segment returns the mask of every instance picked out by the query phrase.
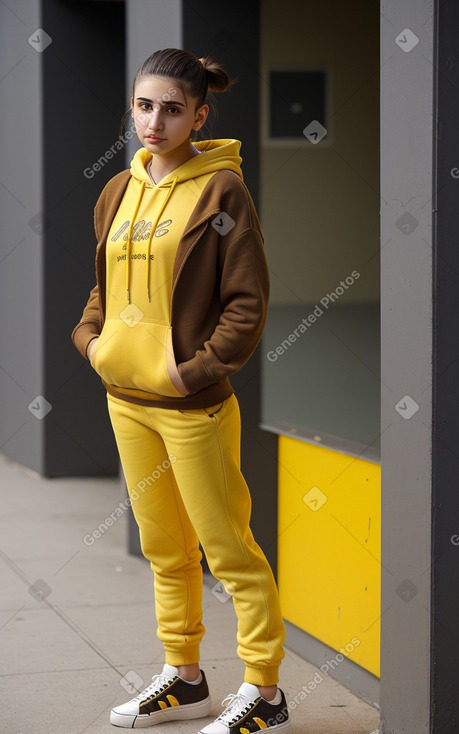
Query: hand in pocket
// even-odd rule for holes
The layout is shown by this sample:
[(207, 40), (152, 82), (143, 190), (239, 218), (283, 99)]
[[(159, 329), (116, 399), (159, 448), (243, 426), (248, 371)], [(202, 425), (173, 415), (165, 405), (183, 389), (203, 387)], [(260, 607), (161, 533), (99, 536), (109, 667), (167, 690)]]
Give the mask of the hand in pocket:
[(91, 340), (88, 345), (87, 350), (87, 356), (90, 362), (96, 348), (96, 346), (99, 340), (99, 336)]
[(169, 360), (168, 367), (168, 371), (170, 379), (176, 390), (184, 396), (190, 393), (184, 384), (177, 369), (176, 365)]

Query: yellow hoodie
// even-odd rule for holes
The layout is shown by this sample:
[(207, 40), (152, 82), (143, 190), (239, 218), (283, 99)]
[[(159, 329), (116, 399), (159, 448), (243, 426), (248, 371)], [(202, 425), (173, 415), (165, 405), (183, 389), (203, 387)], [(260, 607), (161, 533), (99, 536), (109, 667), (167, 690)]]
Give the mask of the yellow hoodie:
[(237, 140), (213, 140), (194, 143), (200, 152), (154, 185), (146, 169), (153, 155), (143, 147), (137, 151), (131, 163), (131, 177), (108, 234), (106, 252), (106, 318), (96, 349), (91, 358), (92, 365), (106, 383), (132, 392), (145, 392), (160, 396), (182, 396), (171, 380), (171, 374), (178, 374), (172, 344), (171, 309), (172, 276), (176, 252), (187, 223), (205, 187), (216, 172), (224, 169), (236, 172), (242, 179), (240, 145)]

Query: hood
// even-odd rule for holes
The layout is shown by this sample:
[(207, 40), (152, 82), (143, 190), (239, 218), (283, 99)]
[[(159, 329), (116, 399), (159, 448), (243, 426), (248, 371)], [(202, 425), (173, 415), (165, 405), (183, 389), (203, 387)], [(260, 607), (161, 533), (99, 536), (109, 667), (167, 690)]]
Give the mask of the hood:
[[(201, 153), (193, 157), (164, 177), (156, 186), (162, 188), (202, 175), (220, 170), (230, 170), (236, 173), (243, 179), (241, 167), (242, 159), (239, 154), (241, 142), (233, 139), (219, 139), (215, 140), (194, 142), (194, 147)], [(154, 155), (145, 148), (140, 148), (135, 154), (131, 162), (130, 171), (132, 176), (140, 182), (144, 182), (147, 189), (155, 186), (147, 172), (146, 167)]]
[(152, 181), (146, 169), (148, 164), (154, 155), (144, 147), (137, 150), (131, 162), (130, 171), (133, 179), (138, 188), (137, 202), (130, 220), (126, 249), (126, 285), (127, 299), (130, 304), (129, 284), (130, 280), (130, 249), (132, 232), (145, 189), (152, 189), (163, 197), (158, 207), (151, 231), (147, 247), (146, 272), (146, 284), (148, 299), (150, 300), (149, 290), (150, 258), (151, 241), (162, 213), (176, 186), (184, 181), (221, 170), (229, 170), (235, 172), (243, 180), (241, 165), (242, 159), (239, 154), (241, 142), (234, 139), (217, 139), (192, 143), (201, 154), (196, 155), (168, 174), (155, 185)]

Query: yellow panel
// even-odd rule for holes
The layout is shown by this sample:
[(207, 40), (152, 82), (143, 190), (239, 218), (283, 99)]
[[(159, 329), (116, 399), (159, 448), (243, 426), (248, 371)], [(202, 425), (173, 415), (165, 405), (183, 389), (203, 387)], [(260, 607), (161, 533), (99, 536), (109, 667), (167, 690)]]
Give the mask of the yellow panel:
[(330, 669), (335, 668), (342, 659), (342, 654), (379, 677), (380, 615), (380, 466), (292, 438), (279, 436), (279, 527), (278, 576), (280, 596), (285, 619), (337, 650), (338, 658), (331, 660)]

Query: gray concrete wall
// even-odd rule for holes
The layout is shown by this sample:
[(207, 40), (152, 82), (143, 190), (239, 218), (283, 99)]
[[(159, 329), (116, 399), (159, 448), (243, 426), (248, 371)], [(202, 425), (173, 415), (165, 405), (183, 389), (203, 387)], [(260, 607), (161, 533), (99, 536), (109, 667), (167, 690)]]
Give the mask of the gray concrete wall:
[(93, 207), (104, 184), (121, 167), (115, 159), (109, 160), (90, 176), (84, 174), (118, 138), (118, 121), (122, 114), (120, 80), (124, 66), (124, 4), (51, 0), (20, 2), (0, 5), (2, 79), (0, 87), (3, 120), (0, 207), (2, 226), (0, 282), (0, 403), (1, 407), (0, 452), (46, 476), (113, 474), (117, 467), (115, 445), (107, 415), (104, 390), (99, 379), (73, 347), (70, 336), (95, 282), (94, 257), (96, 243), (93, 228)]
[(458, 376), (459, 354), (459, 342), (456, 336), (456, 325), (459, 321), (458, 277), (459, 271), (459, 219), (457, 215), (459, 142), (457, 131), (457, 122), (459, 115), (459, 70), (457, 62), (457, 36), (459, 25), (459, 4), (455, 2), (436, 2), (435, 7), (435, 41), (436, 47), (434, 119), (435, 123), (434, 277), (433, 302), (434, 353), (433, 357), (432, 472), (432, 577), (431, 712), (431, 734), (455, 734), (459, 729), (459, 705), (457, 669), (459, 656), (459, 638), (457, 632), (457, 623), (459, 616), (459, 560), (458, 543), (459, 494), (457, 490), (457, 479), (459, 472), (459, 455), (457, 449), (459, 430), (459, 381)]
[(432, 202), (433, 16), (433, 3), (429, 0), (383, 0), (381, 7), (381, 181), (382, 363), (381, 395), (382, 407), (382, 591), (381, 614), (381, 734), (426, 734), (429, 730), (430, 660), (431, 455), (432, 285)]
[[(0, 211), (1, 228), (0, 259), (0, 451), (19, 461), (27, 453), (27, 465), (39, 473), (43, 468), (43, 446), (44, 424), (27, 409), (30, 402), (35, 408), (35, 415), (41, 415), (41, 410), (35, 398), (42, 393), (43, 379), (42, 345), (44, 332), (43, 315), (43, 279), (42, 267), (43, 237), (40, 214), (43, 210), (42, 173), (43, 166), (41, 140), (43, 131), (41, 86), (42, 80), (41, 47), (40, 37), (34, 33), (40, 26), (40, 0), (18, 0), (12, 8), (0, 3), (0, 66), (2, 73), (0, 88), (0, 102), (2, 111)], [(31, 44), (27, 41), (30, 36), (37, 42)]]
[(42, 0), (42, 23), (54, 40), (42, 55), (43, 73), (43, 197), (48, 226), (44, 233), (43, 268), (44, 337), (42, 359), (44, 365), (43, 390), (53, 407), (44, 422), (44, 473), (48, 476), (77, 475), (111, 475), (117, 471), (117, 454), (106, 406), (106, 392), (99, 377), (73, 346), (70, 335), (81, 314), (91, 289), (95, 284), (94, 260), (96, 244), (93, 222), (93, 208), (104, 185), (122, 166), (122, 151), (108, 158), (104, 155), (118, 139), (119, 122), (123, 112), (124, 30), (124, 8), (121, 2), (79, 2), (75, 0)]

